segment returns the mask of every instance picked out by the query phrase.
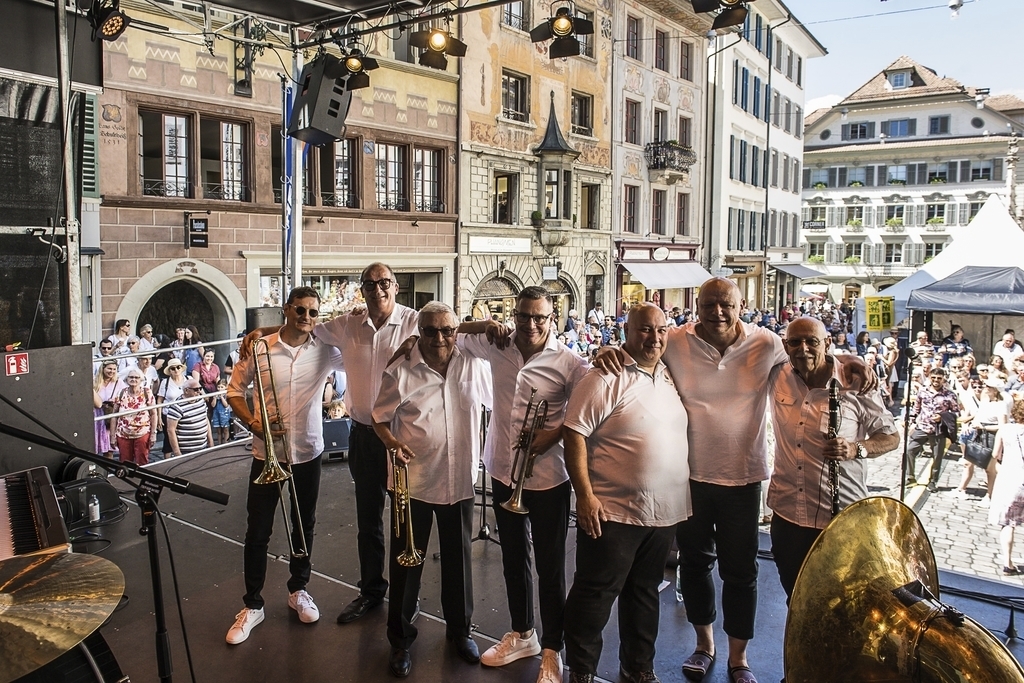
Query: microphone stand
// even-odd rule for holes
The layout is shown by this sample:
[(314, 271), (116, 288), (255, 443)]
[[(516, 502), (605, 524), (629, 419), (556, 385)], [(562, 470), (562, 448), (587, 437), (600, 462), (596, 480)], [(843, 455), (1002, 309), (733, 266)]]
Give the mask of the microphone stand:
[(166, 625), (156, 530), (157, 502), (164, 487), (179, 493), (190, 495), (225, 506), (229, 499), (228, 495), (212, 489), (194, 484), (184, 479), (173, 477), (147, 470), (134, 463), (115, 462), (66, 443), (46, 438), (0, 422), (0, 433), (94, 463), (123, 480), (136, 480), (129, 483), (136, 489), (135, 498), (142, 513), (141, 535), (147, 536), (156, 625), (156, 650), (159, 680), (163, 683), (172, 683), (172, 664), (170, 646)]
[(902, 460), (900, 488), (900, 500), (902, 503), (905, 499), (907, 484), (909, 463), (907, 458), (909, 435), (909, 420), (911, 393), (911, 387), (913, 379), (913, 366), (912, 361), (917, 355), (916, 350), (909, 346), (903, 350), (907, 361), (907, 378), (903, 393), (903, 400), (905, 401), (904, 412), (904, 430)]

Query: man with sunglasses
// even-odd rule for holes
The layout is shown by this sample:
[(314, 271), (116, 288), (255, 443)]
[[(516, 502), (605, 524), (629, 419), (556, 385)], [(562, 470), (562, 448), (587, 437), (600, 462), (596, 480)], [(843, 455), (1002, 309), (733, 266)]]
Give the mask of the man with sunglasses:
[[(494, 393), (494, 407), (484, 449), (484, 462), (492, 480), (495, 517), (500, 532), (503, 566), (512, 630), (481, 656), (482, 664), (499, 667), (522, 658), (543, 654), (537, 683), (552, 683), (562, 681), (563, 615), (566, 593), (565, 560), (571, 489), (560, 439), (565, 407), (572, 390), (587, 372), (588, 362), (560, 343), (552, 332), (553, 299), (544, 287), (525, 287), (516, 299), (515, 326), (511, 332), (495, 320), (461, 325), (458, 346), (469, 355), (489, 361)], [(542, 429), (537, 431), (530, 450), (537, 454), (532, 475), (524, 481), (523, 504), (530, 512), (518, 515), (500, 506), (511, 498), (519, 472), (513, 472), (513, 460), (531, 396), (535, 402), (547, 400), (547, 417)], [(542, 634), (539, 640), (535, 629), (533, 598), (533, 572), (530, 554), (531, 539), (537, 567)], [(500, 340), (491, 346), (488, 337)]]
[(956, 418), (961, 410), (959, 400), (954, 392), (947, 387), (947, 370), (943, 367), (932, 367), (928, 374), (927, 382), (918, 391), (911, 410), (911, 415), (914, 419), (914, 428), (909, 437), (907, 452), (907, 485), (916, 485), (916, 456), (921, 453), (926, 446), (931, 449), (932, 463), (929, 473), (928, 490), (933, 493), (938, 491), (938, 481), (946, 448), (947, 438), (956, 439)]
[[(277, 507), (280, 503), (281, 489), (275, 485), (252, 483), (263, 472), (266, 449), (262, 418), (253, 415), (246, 400), (246, 389), (259, 371), (268, 393), (265, 397), (268, 413), (280, 419), (284, 438), (273, 435), (277, 459), (290, 467), (297, 509), (290, 512), (301, 528), (292, 528), (291, 547), (298, 547), (300, 538), (305, 540), (306, 554), (292, 555), (289, 562), (288, 603), (304, 624), (319, 620), (319, 611), (305, 588), (310, 578), (316, 506), (318, 501), (323, 447), (322, 396), (324, 383), (331, 372), (340, 365), (340, 356), (336, 349), (318, 339), (314, 332), (319, 306), (319, 294), (312, 287), (297, 287), (291, 291), (283, 308), (285, 324), (266, 336), (267, 355), (257, 360), (251, 352), (236, 364), (227, 392), (228, 401), (234, 413), (253, 433), (253, 458), (248, 476), (247, 519), (243, 559), (245, 587), (244, 605), (226, 636), (227, 643), (236, 645), (246, 640), (252, 629), (264, 620), (264, 600), (261, 593), (266, 577), (267, 553)], [(270, 370), (272, 370), (276, 392), (270, 392)]]
[[(771, 407), (775, 438), (775, 464), (768, 491), (768, 505), (773, 511), (771, 526), (772, 551), (781, 582), (789, 600), (802, 563), (814, 542), (832, 518), (828, 474), (829, 460), (840, 462), (839, 491), (841, 509), (868, 495), (866, 458), (877, 457), (899, 446), (899, 436), (891, 414), (886, 410), (878, 391), (861, 394), (858, 387), (852, 387), (843, 379), (839, 363), (830, 351), (830, 338), (821, 322), (812, 318), (799, 318), (789, 325), (785, 342), (789, 363), (776, 367), (771, 378)], [(828, 384), (833, 378), (840, 383), (840, 422), (838, 436), (832, 439), (827, 438), (829, 411)]]

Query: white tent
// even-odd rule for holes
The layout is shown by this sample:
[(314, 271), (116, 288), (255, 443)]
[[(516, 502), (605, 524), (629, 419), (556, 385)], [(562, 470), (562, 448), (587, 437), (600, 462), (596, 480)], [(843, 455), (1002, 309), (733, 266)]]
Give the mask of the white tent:
[[(951, 233), (953, 239), (942, 251), (913, 274), (901, 281), (879, 292), (877, 296), (894, 296), (894, 312), (896, 322), (904, 320), (909, 314), (906, 305), (911, 291), (929, 285), (950, 275), (966, 266), (992, 266), (1005, 267), (1020, 266), (1024, 261), (1024, 231), (1015, 222), (1000, 197), (992, 193), (972, 221), (967, 225), (954, 228)], [(865, 302), (863, 297), (856, 300), (855, 330), (866, 329)]]

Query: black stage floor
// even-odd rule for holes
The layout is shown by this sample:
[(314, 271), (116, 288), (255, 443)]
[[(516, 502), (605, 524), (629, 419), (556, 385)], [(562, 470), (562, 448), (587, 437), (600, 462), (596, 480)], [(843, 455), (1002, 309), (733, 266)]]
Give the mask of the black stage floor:
[[(319, 623), (303, 625), (287, 606), (287, 563), (271, 561), (265, 593), (266, 618), (240, 646), (228, 646), (223, 638), (242, 605), (241, 546), (245, 524), (245, 492), (250, 454), (238, 445), (198, 457), (154, 464), (155, 469), (228, 493), (232, 498), (226, 507), (164, 491), (160, 504), (170, 536), (196, 678), (201, 683), (253, 683), (267, 681), (337, 682), (393, 680), (387, 668), (386, 609), (379, 609), (344, 627), (334, 621), (339, 611), (355, 596), (358, 573), (353, 487), (346, 462), (324, 463), (314, 551), (314, 576), (308, 588), (323, 614)], [(77, 551), (99, 551), (123, 570), (128, 604), (114, 614), (101, 631), (123, 670), (135, 683), (158, 681), (154, 640), (153, 602), (146, 539), (138, 533), (140, 514), (133, 502), (124, 521), (96, 529), (103, 539), (75, 545)], [(444, 626), (440, 619), (439, 565), (428, 554), (421, 593), (420, 635), (413, 647), (412, 681), (501, 682), (534, 683), (539, 660), (522, 660), (499, 670), (467, 665), (445, 647)], [(761, 560), (756, 632), (749, 651), (751, 666), (761, 681), (778, 682), (783, 674), (782, 646), (786, 617), (785, 600), (772, 561)], [(509, 629), (498, 545), (490, 542), (474, 542), (475, 636), (482, 652)], [(662, 681), (682, 681), (681, 662), (694, 648), (694, 636), (674, 595), (672, 570), (667, 570), (663, 597), (656, 669)], [(161, 554), (175, 681), (189, 681), (185, 649), (175, 606), (167, 550), (161, 539)], [(992, 630), (1007, 628), (1008, 610), (947, 594), (943, 597)], [(941, 584), (990, 594), (1024, 598), (1021, 588), (943, 571)], [(600, 676), (609, 681), (618, 680), (617, 631), (614, 616), (606, 631)], [(724, 656), (704, 680), (716, 683), (728, 681)], [(575, 530), (570, 530), (566, 566), (570, 585), (574, 566)], [(279, 517), (271, 550), (284, 556), (287, 552)], [(716, 640), (723, 656), (728, 644), (718, 622)], [(1019, 659), (1024, 655), (1024, 645), (1014, 640), (1010, 648)], [(769, 546), (767, 535), (762, 533), (762, 548)]]

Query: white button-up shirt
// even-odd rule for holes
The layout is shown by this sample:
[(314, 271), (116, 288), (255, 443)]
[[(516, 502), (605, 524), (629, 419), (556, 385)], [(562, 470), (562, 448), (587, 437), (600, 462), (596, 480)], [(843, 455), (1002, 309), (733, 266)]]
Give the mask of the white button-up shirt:
[[(417, 347), (412, 350), (409, 361), (401, 358), (385, 370), (372, 416), (375, 422), (388, 423), (394, 436), (409, 447), (415, 455), (409, 464), (409, 488), (411, 498), (431, 504), (450, 505), (473, 497), (480, 452), (481, 411), (486, 399), (487, 368), (482, 361), (465, 355), (455, 348), (445, 377), (428, 366)], [(389, 486), (393, 486), (393, 474), (389, 469)]]
[[(768, 491), (768, 504), (775, 514), (799, 526), (823, 529), (831, 519), (831, 497), (828, 484), (828, 466), (822, 455), (828, 426), (828, 388), (809, 388), (788, 362), (774, 374), (771, 384), (771, 407), (776, 446), (774, 470)], [(885, 408), (878, 390), (860, 396), (859, 389), (844, 387), (839, 362), (832, 361), (833, 377), (840, 382), (840, 425), (838, 436), (853, 442), (862, 441), (875, 434), (895, 434), (896, 429), (892, 416)], [(866, 479), (867, 461), (862, 458), (840, 462), (840, 509), (868, 496)]]
[(668, 367), (687, 412), (690, 474), (692, 480), (720, 485), (737, 486), (763, 481), (768, 478), (766, 417), (769, 377), (774, 366), (789, 362), (780, 337), (767, 329), (742, 322), (739, 339), (722, 353), (696, 335), (694, 322), (669, 330), (667, 347), (662, 359)]
[[(544, 429), (561, 429), (566, 403), (575, 386), (585, 374), (589, 366), (586, 361), (559, 342), (555, 334), (550, 334), (543, 349), (526, 361), (514, 342), (516, 334), (513, 330), (505, 350), (488, 343), (485, 335), (459, 335), (457, 345), (470, 355), (490, 362), (493, 392), (494, 407), (484, 448), (484, 463), (491, 476), (507, 486), (511, 486), (515, 446), (522, 428), (532, 389), (538, 388), (534, 401), (547, 400), (547, 415)], [(562, 444), (560, 440), (556, 445), (535, 459), (533, 473), (523, 485), (529, 490), (547, 490), (568, 481)]]
[(664, 364), (659, 362), (651, 375), (640, 368), (631, 357), (626, 357), (622, 373), (616, 376), (592, 369), (578, 384), (568, 402), (564, 425), (586, 437), (588, 471), (592, 489), (611, 521), (632, 525), (656, 527), (673, 525), (690, 517), (689, 474), (686, 442), (678, 437), (687, 427), (687, 414)]
[(347, 378), (345, 403), (353, 420), (366, 425), (372, 424), (372, 410), (381, 386), (381, 377), (389, 361), (399, 346), (410, 336), (418, 334), (417, 324), (418, 316), (417, 311), (396, 303), (391, 315), (381, 328), (377, 329), (366, 311), (358, 315), (342, 315), (316, 326), (315, 333), (319, 339), (340, 349)]
[[(266, 401), (270, 416), (279, 415), (286, 434), (284, 441), (274, 440), (275, 454), (279, 461), (295, 464), (308, 462), (319, 456), (324, 449), (322, 410), (323, 391), (326, 379), (341, 359), (338, 351), (319, 340), (313, 335), (301, 346), (293, 347), (284, 343), (277, 332), (265, 337), (276, 388), (277, 406), (271, 391), (270, 375), (263, 359), (260, 364), (262, 383), (266, 393)], [(244, 398), (246, 389), (255, 376), (254, 354), (235, 363), (226, 396)], [(254, 436), (253, 443), (253, 455), (258, 459), (264, 459), (266, 450), (264, 441)], [(262, 420), (258, 401), (254, 400), (254, 415), (257, 420)], [(283, 447), (286, 451), (282, 453), (276, 450)]]

